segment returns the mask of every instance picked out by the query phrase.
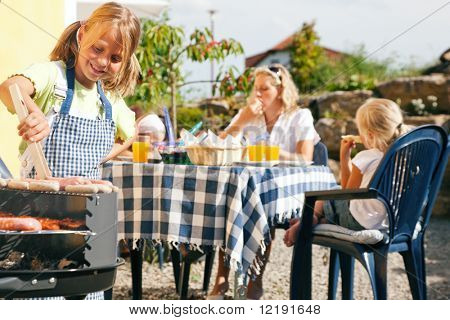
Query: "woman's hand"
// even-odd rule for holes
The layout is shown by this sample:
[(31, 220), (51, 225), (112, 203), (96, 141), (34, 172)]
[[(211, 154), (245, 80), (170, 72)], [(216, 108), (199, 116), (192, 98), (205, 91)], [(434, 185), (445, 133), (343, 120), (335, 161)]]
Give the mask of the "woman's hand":
[(240, 114), (239, 121), (241, 123), (246, 124), (250, 122), (255, 118), (263, 114), (262, 104), (261, 101), (260, 101), (256, 99), (255, 101), (243, 108)]
[(231, 135), (236, 136), (240, 132), (254, 119), (259, 116), (263, 114), (262, 104), (260, 100), (255, 98), (251, 98), (248, 105), (240, 110), (237, 117), (236, 116), (225, 131), (220, 133), (219, 137), (226, 137), (227, 135)]
[(240, 121), (244, 123), (248, 123), (249, 122), (256, 117), (263, 114), (263, 106), (261, 101), (254, 92), (253, 92), (248, 101), (248, 102), (247, 106), (242, 109), (240, 113)]
[(247, 122), (249, 122), (256, 117), (263, 114), (263, 106), (261, 101), (255, 97), (252, 97), (250, 100), (248, 105), (242, 109), (241, 116), (242, 121)]
[(48, 136), (50, 132), (50, 128), (47, 120), (45, 116), (42, 111), (36, 108), (18, 125), (18, 132), (21, 137), (25, 140), (32, 142), (38, 142), (42, 140)]

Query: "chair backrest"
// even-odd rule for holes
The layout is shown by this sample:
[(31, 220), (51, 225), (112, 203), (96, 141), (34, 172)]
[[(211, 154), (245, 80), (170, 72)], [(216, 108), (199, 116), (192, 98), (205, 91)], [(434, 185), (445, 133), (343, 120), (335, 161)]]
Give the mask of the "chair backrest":
[(13, 178), (12, 177), (12, 175), (5, 164), (4, 163), (2, 159), (0, 157), (0, 178), (9, 179)]
[(313, 164), (316, 165), (320, 165), (327, 166), (328, 164), (328, 151), (326, 145), (320, 141), (314, 146), (313, 157)]
[(417, 128), (398, 138), (387, 151), (372, 179), (368, 187), (378, 191), (378, 199), (384, 202), (387, 208), (389, 217), (389, 233), (391, 241), (398, 236), (407, 236), (412, 237), (417, 223), (425, 211), (431, 213), (431, 208), (427, 208), (427, 204), (433, 205), (442, 179), (442, 166), (446, 165), (448, 155), (447, 151), (448, 137), (444, 129), (435, 125), (425, 125)]
[(438, 165), (438, 168), (436, 173), (431, 184), (428, 200), (422, 216), (422, 227), (421, 231), (424, 232), (429, 222), (430, 217), (442, 183), (445, 174), (449, 156), (450, 156), (450, 136), (449, 136), (446, 149), (441, 161)]

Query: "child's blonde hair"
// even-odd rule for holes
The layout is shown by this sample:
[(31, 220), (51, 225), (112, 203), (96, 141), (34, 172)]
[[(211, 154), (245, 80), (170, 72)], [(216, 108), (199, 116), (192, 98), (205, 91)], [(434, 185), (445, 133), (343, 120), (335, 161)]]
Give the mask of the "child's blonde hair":
[(259, 75), (267, 75), (271, 77), (273, 81), (271, 82), (275, 86), (281, 86), (281, 92), (280, 94), (283, 106), (282, 112), (289, 112), (293, 111), (298, 108), (297, 104), (299, 97), (298, 89), (295, 85), (289, 72), (283, 65), (279, 64), (272, 64), (269, 66), (260, 67), (256, 68), (254, 72), (255, 78)]
[[(401, 135), (409, 131), (410, 127), (404, 124), (401, 109), (395, 102), (387, 99), (368, 99), (363, 105), (359, 107), (356, 113), (356, 121), (360, 135), (363, 135), (369, 147), (378, 149), (383, 152), (385, 152), (392, 142)], [(369, 133), (371, 134), (369, 138)]]
[(115, 77), (102, 81), (103, 87), (106, 91), (115, 91), (125, 96), (133, 92), (140, 70), (139, 63), (134, 53), (139, 43), (140, 33), (140, 23), (138, 18), (127, 8), (115, 2), (108, 2), (97, 8), (86, 21), (78, 21), (68, 26), (61, 35), (56, 45), (50, 55), (50, 60), (55, 61), (62, 60), (70, 67), (75, 66), (79, 51), (79, 46), (77, 40), (77, 32), (83, 24), (85, 33), (82, 43), (83, 47), (90, 47), (103, 35), (109, 30), (114, 29), (117, 31), (117, 41), (121, 42), (122, 46), (122, 56), (123, 62), (119, 71)]

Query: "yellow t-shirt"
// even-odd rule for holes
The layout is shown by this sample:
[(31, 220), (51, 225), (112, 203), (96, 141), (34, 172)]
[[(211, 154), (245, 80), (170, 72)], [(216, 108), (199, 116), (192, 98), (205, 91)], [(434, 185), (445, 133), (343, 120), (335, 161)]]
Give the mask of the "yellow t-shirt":
[[(66, 81), (65, 64), (61, 61), (56, 62), (49, 62), (37, 63), (32, 65), (19, 74), (24, 76), (33, 82), (35, 93), (33, 99), (46, 116), (53, 108), (59, 109), (65, 97), (58, 94), (59, 90), (55, 90), (55, 87), (67, 86)], [(79, 117), (91, 119), (104, 119), (104, 111), (95, 85), (92, 89), (85, 88), (75, 79), (74, 94), (69, 114)], [(105, 94), (112, 106), (112, 117), (116, 125), (116, 138), (126, 140), (132, 137), (135, 131), (135, 113), (129, 109), (122, 97), (106, 92)], [(26, 148), (26, 144), (23, 140), (18, 150), (22, 154)]]

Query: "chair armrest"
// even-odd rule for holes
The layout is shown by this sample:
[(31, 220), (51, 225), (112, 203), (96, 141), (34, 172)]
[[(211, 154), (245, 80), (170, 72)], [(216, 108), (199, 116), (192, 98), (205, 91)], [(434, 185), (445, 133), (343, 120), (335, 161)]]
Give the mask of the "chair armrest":
[(377, 198), (378, 194), (376, 190), (365, 188), (360, 189), (337, 189), (321, 191), (305, 192), (305, 203), (304, 208), (301, 219), (300, 229), (298, 234), (298, 241), (302, 241), (304, 246), (305, 243), (311, 243), (313, 222), (314, 207), (317, 200), (335, 200), (358, 199), (362, 199)]
[(305, 198), (315, 198), (315, 200), (335, 200), (358, 199), (364, 199), (377, 198), (378, 193), (376, 190), (365, 188), (359, 189), (337, 189), (320, 191), (306, 192), (305, 194)]

